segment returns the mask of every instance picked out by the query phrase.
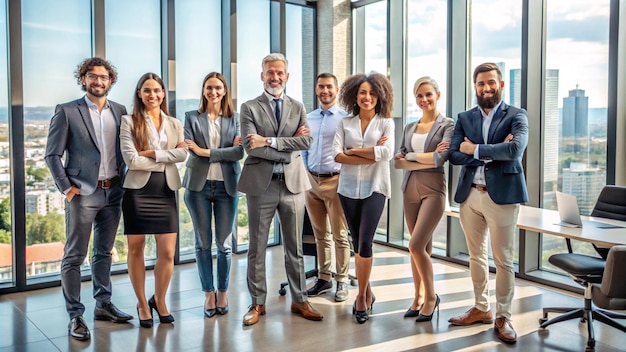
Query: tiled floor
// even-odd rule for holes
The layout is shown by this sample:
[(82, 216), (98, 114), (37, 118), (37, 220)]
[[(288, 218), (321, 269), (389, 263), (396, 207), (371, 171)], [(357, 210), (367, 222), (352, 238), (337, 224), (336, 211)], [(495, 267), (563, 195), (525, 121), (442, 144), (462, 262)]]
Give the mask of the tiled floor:
[[(417, 323), (401, 317), (413, 298), (408, 253), (386, 247), (376, 246), (372, 283), (377, 299), (370, 321), (362, 325), (356, 323), (350, 309), (357, 290), (352, 286), (350, 290), (351, 300), (336, 304), (331, 293), (309, 299), (325, 316), (322, 322), (309, 321), (290, 313), (290, 298), (278, 296), (279, 283), (284, 279), (283, 252), (281, 246), (268, 250), (268, 273), (270, 293), (267, 303), (267, 313), (257, 325), (242, 327), (242, 318), (250, 302), (246, 286), (246, 255), (234, 255), (229, 293), (230, 311), (227, 315), (206, 319), (202, 313), (203, 298), (195, 264), (176, 266), (168, 298), (168, 305), (176, 320), (175, 324), (156, 324), (152, 329), (139, 328), (137, 318), (129, 324), (116, 324), (93, 320), (93, 304), (91, 282), (84, 282), (82, 295), (87, 307), (85, 317), (92, 331), (92, 340), (80, 342), (67, 337), (67, 316), (60, 287), (0, 296), (0, 351), (299, 351), (584, 351), (587, 337), (586, 326), (575, 320), (556, 324), (545, 330), (537, 329), (542, 306), (580, 306), (583, 298), (548, 290), (517, 279), (513, 323), (519, 335), (517, 345), (504, 345), (498, 341), (491, 325), (478, 325), (467, 327), (451, 327), (447, 321), (449, 317), (460, 314), (473, 304), (471, 282), (466, 268), (435, 260), (436, 289), (442, 300), (440, 314), (430, 322)], [(596, 351), (625, 351), (626, 334), (596, 321)], [(113, 276), (114, 286), (114, 303), (127, 312), (135, 315), (136, 301), (127, 275)], [(151, 270), (147, 278), (147, 288), (154, 284)], [(307, 269), (314, 264), (307, 258)]]

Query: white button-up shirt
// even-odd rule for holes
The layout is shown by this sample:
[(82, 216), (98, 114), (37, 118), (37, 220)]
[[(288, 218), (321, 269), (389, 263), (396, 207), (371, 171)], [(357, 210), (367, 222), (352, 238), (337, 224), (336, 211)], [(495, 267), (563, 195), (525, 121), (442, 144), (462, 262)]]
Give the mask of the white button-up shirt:
[[(338, 193), (346, 197), (354, 199), (366, 199), (375, 192), (380, 193), (389, 198), (391, 193), (390, 180), (390, 161), (393, 156), (395, 126), (392, 118), (384, 118), (376, 114), (366, 128), (365, 133), (361, 133), (361, 122), (359, 116), (351, 116), (342, 120), (337, 129), (333, 145), (333, 158), (348, 149), (374, 147), (375, 163), (358, 165), (342, 164), (338, 188)], [(376, 145), (383, 135), (388, 138), (385, 144), (381, 146)]]

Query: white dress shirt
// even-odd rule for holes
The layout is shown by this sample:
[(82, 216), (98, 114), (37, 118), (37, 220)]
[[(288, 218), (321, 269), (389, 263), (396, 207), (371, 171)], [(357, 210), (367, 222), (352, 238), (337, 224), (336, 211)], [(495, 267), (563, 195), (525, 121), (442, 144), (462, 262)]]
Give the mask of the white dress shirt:
[[(391, 193), (390, 180), (390, 161), (393, 155), (395, 126), (392, 118), (384, 118), (376, 114), (366, 128), (365, 133), (361, 134), (361, 122), (359, 116), (351, 116), (342, 120), (337, 129), (333, 145), (333, 158), (348, 149), (374, 147), (375, 163), (358, 165), (342, 164), (338, 188), (338, 193), (346, 197), (354, 199), (366, 199), (375, 192), (380, 193), (389, 198)], [(384, 145), (380, 146), (375, 145), (383, 135), (388, 138)]]

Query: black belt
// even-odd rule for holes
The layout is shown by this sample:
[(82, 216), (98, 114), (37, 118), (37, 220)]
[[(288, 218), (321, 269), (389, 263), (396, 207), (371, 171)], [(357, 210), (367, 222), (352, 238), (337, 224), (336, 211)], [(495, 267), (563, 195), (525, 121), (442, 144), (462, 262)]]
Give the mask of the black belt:
[(487, 186), (485, 185), (476, 184), (472, 183), (472, 187), (477, 189), (478, 191), (482, 192), (486, 192), (487, 190)]
[(273, 173), (272, 175), (272, 179), (283, 180), (285, 179), (284, 174), (285, 173)]
[(100, 180), (97, 181), (97, 187), (103, 189), (108, 189), (118, 184), (120, 180), (120, 176), (116, 176), (110, 179)]
[(336, 176), (340, 174), (340, 172), (334, 172), (322, 173), (318, 173), (311, 171), (308, 172), (315, 177), (321, 178), (325, 178), (332, 177)]

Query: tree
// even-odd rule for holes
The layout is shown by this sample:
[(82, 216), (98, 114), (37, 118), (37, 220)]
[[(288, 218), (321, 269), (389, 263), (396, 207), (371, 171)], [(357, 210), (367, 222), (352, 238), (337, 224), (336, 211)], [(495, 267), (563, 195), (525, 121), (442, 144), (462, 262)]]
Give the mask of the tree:
[(53, 213), (49, 213), (45, 215), (35, 213), (33, 214), (26, 214), (26, 235), (27, 245), (56, 242), (65, 242), (65, 231), (64, 216), (61, 214)]
[(11, 198), (7, 197), (0, 202), (0, 230), (4, 230), (8, 232), (12, 231), (11, 230), (11, 216), (10, 203), (10, 199)]
[(29, 166), (26, 170), (26, 174), (31, 177), (33, 182), (43, 182), (50, 174), (49, 170), (46, 168), (35, 168), (31, 166)]
[(11, 232), (3, 229), (0, 229), (0, 243), (7, 244), (11, 244), (12, 242)]

